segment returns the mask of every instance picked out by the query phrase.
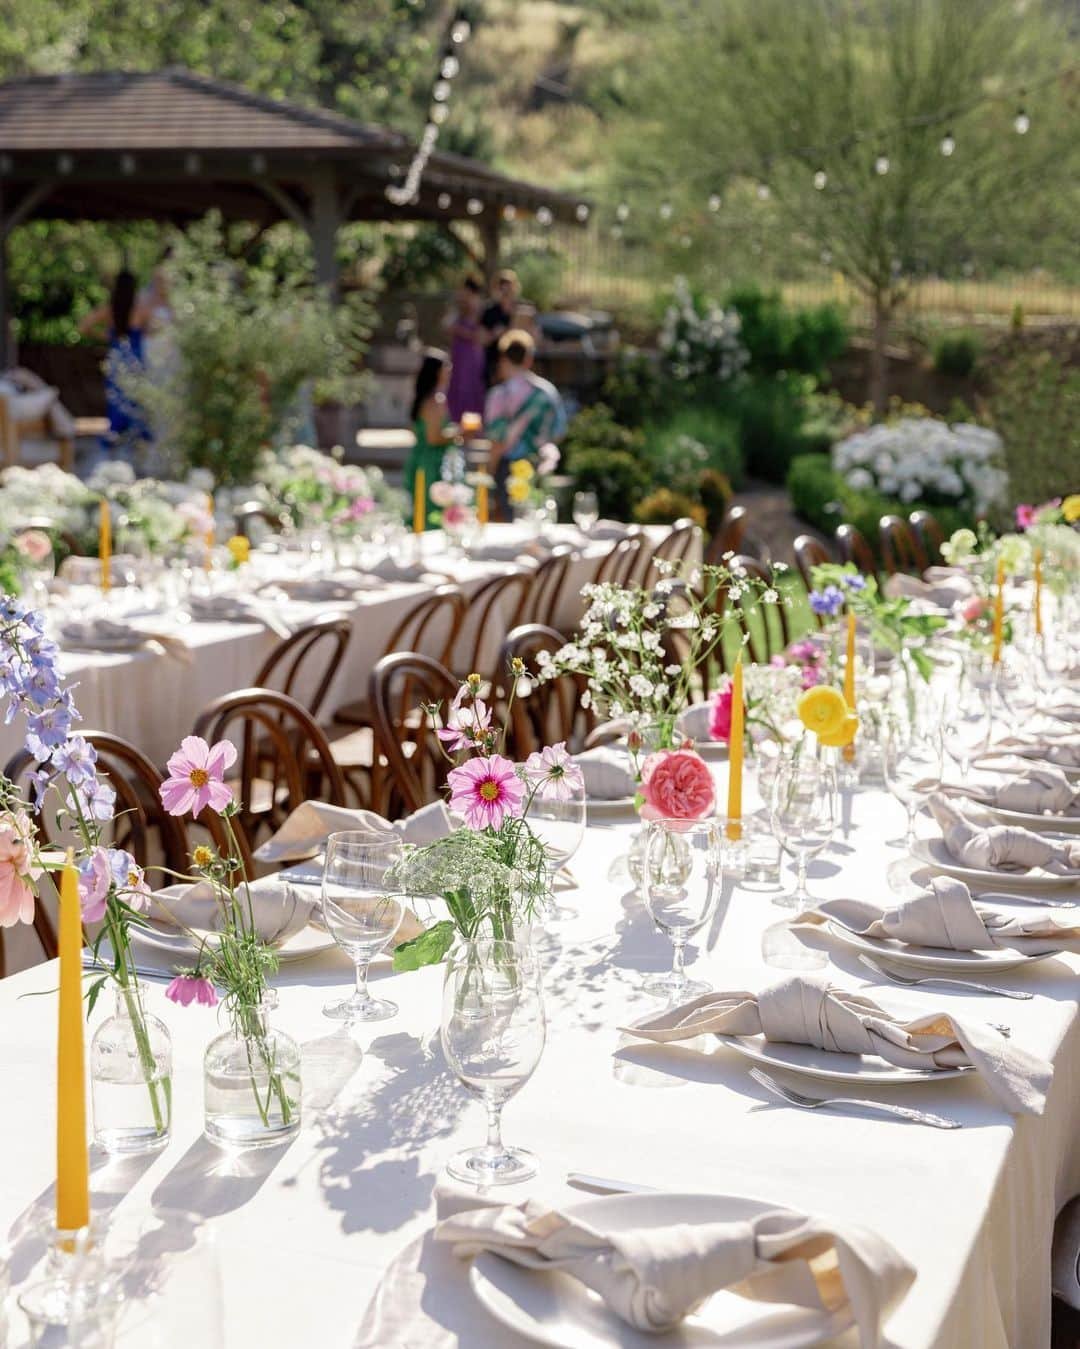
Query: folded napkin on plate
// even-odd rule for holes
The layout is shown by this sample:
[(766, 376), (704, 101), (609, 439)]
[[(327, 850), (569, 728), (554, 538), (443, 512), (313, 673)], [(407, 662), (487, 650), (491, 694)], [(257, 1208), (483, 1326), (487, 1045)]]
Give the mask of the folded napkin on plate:
[(1031, 909), (1020, 914), (1007, 913), (974, 903), (967, 885), (952, 877), (934, 877), (928, 890), (887, 909), (867, 901), (833, 900), (819, 903), (816, 907), (799, 915), (793, 925), (819, 925), (829, 919), (867, 938), (897, 940), (911, 945), (965, 951), (1015, 950), (1032, 956), (1061, 950), (1080, 951), (1080, 915), (1070, 922), (1058, 911)]
[[(99, 585), (101, 577), (101, 561), (96, 557), (88, 557), (72, 555), (64, 559), (57, 572), (58, 578), (72, 585)], [(113, 586), (120, 587), (127, 585), (129, 576), (134, 575), (142, 564), (136, 556), (121, 553), (112, 555), (110, 562), (110, 581)]]
[(294, 629), (282, 616), (271, 601), (259, 601), (248, 597), (221, 594), (217, 595), (191, 595), (186, 603), (193, 620), (204, 622), (245, 622), (260, 623), (283, 638), (291, 635)]
[(1080, 720), (1080, 691), (1068, 688), (1058, 688), (1051, 694), (1043, 710), (1053, 717), (1067, 721), (1075, 721)]
[(396, 834), (407, 842), (423, 846), (451, 833), (455, 826), (454, 818), (442, 801), (431, 803), (404, 819), (391, 823), (375, 812), (361, 809), (350, 809), (312, 800), (305, 802), (293, 810), (275, 834), (254, 852), (259, 861), (271, 863), (305, 860), (321, 852), (330, 833), (349, 830), (365, 830), (380, 834)]
[[(318, 892), (267, 877), (251, 883), (252, 912), (259, 937), (267, 943), (277, 946), (305, 927), (318, 903)], [(219, 932), (224, 928), (222, 908), (213, 888), (205, 881), (190, 885), (176, 885), (154, 892), (150, 918), (198, 931)]]
[(522, 540), (517, 542), (495, 542), (470, 544), (468, 548), (468, 556), (472, 559), (480, 561), (512, 561), (524, 554), (534, 556), (539, 552), (547, 552), (546, 547), (537, 548), (538, 540)]
[(996, 767), (997, 777), (976, 779), (964, 784), (948, 784), (942, 789), (946, 795), (966, 796), (977, 802), (1018, 813), (1056, 815), (1080, 814), (1080, 784), (1074, 784), (1059, 767), (1029, 763), (1019, 757), (1002, 760)]
[(486, 1250), (527, 1269), (570, 1275), (598, 1294), (618, 1317), (637, 1330), (653, 1333), (673, 1329), (717, 1291), (727, 1290), (755, 1301), (798, 1305), (831, 1312), (849, 1304), (863, 1346), (879, 1346), (882, 1322), (913, 1281), (916, 1273), (889, 1243), (861, 1226), (780, 1207), (743, 1220), (724, 1219), (722, 1198), (716, 1198), (717, 1220), (605, 1231), (603, 1200), (595, 1203), (586, 1222), (533, 1199), (518, 1205), (483, 1204), (442, 1219), (435, 1230), (435, 1241), (452, 1245), (455, 1254), (466, 1260)]
[(339, 601), (350, 601), (358, 591), (368, 588), (371, 582), (359, 573), (343, 573), (327, 576), (284, 578), (273, 583), (274, 587), (282, 591), (292, 599), (304, 602)]
[(192, 664), (193, 654), (185, 642), (174, 635), (158, 633), (106, 618), (100, 617), (93, 619), (65, 621), (59, 631), (60, 646), (70, 650), (111, 651), (123, 650), (132, 651), (142, 647), (156, 647), (185, 664)]
[(676, 722), (676, 726), (680, 734), (699, 743), (712, 741), (710, 731), (713, 709), (710, 701), (689, 705), (679, 716)]
[(367, 568), (368, 574), (384, 580), (399, 581), (419, 581), (426, 572), (426, 568), (418, 562), (401, 562), (391, 557), (385, 557)]
[(928, 805), (942, 832), (947, 850), (958, 863), (971, 868), (1023, 874), (1037, 868), (1061, 876), (1076, 876), (1080, 881), (1080, 838), (1073, 842), (1057, 841), (1020, 827), (998, 823), (979, 805), (952, 800), (939, 791), (929, 798)]
[(1071, 737), (1066, 740), (1054, 740), (1050, 731), (1044, 738), (1035, 739), (1014, 735), (1001, 738), (978, 759), (980, 763), (1007, 755), (1041, 761), (1066, 769), (1080, 769), (1080, 737), (1076, 737), (1075, 730), (1070, 727)]
[(622, 1029), (628, 1034), (657, 1043), (679, 1042), (707, 1033), (752, 1036), (762, 1034), (771, 1042), (802, 1044), (836, 1052), (876, 1055), (899, 1067), (922, 1070), (973, 1066), (1006, 1110), (1041, 1115), (1054, 1066), (1023, 1049), (986, 1024), (962, 1022), (942, 1011), (907, 1020), (894, 1016), (860, 994), (827, 985), (823, 980), (809, 976), (791, 976), (759, 992), (711, 993)]
[(634, 796), (637, 789), (632, 762), (628, 751), (624, 748), (612, 745), (601, 745), (574, 756), (574, 761), (582, 771), (586, 797), (601, 800), (619, 800)]
[(618, 540), (627, 536), (629, 526), (624, 523), (615, 520), (599, 519), (586, 531), (581, 531), (586, 539), (595, 541), (612, 540)]
[(887, 579), (883, 591), (887, 598), (904, 598), (924, 600), (944, 608), (949, 608), (955, 603), (970, 598), (974, 592), (970, 579), (960, 573), (951, 573), (941, 568), (931, 568), (920, 578), (898, 572)]

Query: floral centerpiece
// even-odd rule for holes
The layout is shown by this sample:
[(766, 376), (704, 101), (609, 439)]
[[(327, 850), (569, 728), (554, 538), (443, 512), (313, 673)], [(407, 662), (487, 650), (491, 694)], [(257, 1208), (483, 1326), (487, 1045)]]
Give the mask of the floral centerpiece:
[(558, 448), (552, 441), (540, 446), (535, 467), (529, 459), (514, 460), (510, 464), (507, 485), (507, 494), (513, 506), (525, 510), (536, 510), (544, 508), (551, 494), (550, 478), (557, 470), (562, 456)]
[(429, 494), (432, 504), (437, 509), (430, 514), (448, 535), (458, 538), (477, 522), (474, 488), (465, 481), (451, 481), (440, 479), (430, 485)]
[[(504, 755), (506, 728), (494, 728), (492, 713), (481, 696), (482, 680), (474, 673), (461, 685), (443, 720), (441, 707), (435, 703), (424, 708), (448, 758), (456, 763), (447, 776), (450, 808), (462, 815), (464, 826), (426, 846), (407, 845), (389, 876), (406, 894), (442, 897), (449, 915), (394, 950), (394, 969), (410, 970), (441, 961), (456, 940), (472, 941), (481, 936), (515, 941), (521, 925), (530, 921), (550, 891), (550, 859), (545, 845), (528, 823), (528, 811), (535, 797), (563, 799), (581, 785), (581, 773), (562, 743), (546, 747), (518, 765)], [(519, 659), (511, 670), (512, 690), (526, 671)]]
[(861, 575), (853, 563), (838, 564), (824, 563), (812, 568), (811, 575), (813, 587), (809, 602), (816, 613), (834, 621), (827, 629), (832, 637), (834, 654), (831, 664), (835, 671), (840, 667), (837, 646), (838, 627), (836, 620), (849, 607), (867, 630), (874, 645), (908, 660), (924, 681), (928, 681), (935, 667), (924, 646), (933, 633), (945, 627), (948, 621), (943, 615), (919, 613), (907, 597), (888, 597), (882, 593), (875, 578)]
[[(744, 663), (744, 734), (751, 750), (766, 739), (783, 746), (790, 738), (799, 721), (797, 709), (800, 693), (821, 681), (818, 666), (800, 663), (794, 654), (790, 661), (783, 655), (776, 655), (768, 665)], [(732, 717), (733, 683), (731, 676), (725, 676), (710, 700), (709, 734), (713, 741), (726, 744), (730, 741)], [(800, 645), (809, 645), (816, 657), (821, 647), (810, 643), (792, 643), (787, 654), (795, 653)]]
[(256, 496), (295, 528), (324, 527), (346, 536), (363, 535), (375, 527), (379, 519), (391, 516), (400, 519), (404, 508), (405, 496), (389, 486), (378, 468), (344, 464), (340, 447), (333, 456), (304, 445), (296, 445), (281, 451), (266, 450), (258, 460)]

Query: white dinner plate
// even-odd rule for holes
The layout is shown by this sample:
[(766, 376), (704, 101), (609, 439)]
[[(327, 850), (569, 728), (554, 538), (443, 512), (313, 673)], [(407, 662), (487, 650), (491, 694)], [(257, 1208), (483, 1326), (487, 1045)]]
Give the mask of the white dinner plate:
[(146, 634), (133, 630), (131, 632), (110, 637), (105, 635), (69, 640), (61, 636), (59, 642), (61, 649), (71, 652), (113, 654), (133, 652), (145, 646), (150, 639)]
[[(309, 924), (291, 936), (281, 945), (273, 948), (280, 964), (306, 959), (334, 948), (336, 944), (333, 938), (324, 930)], [(152, 929), (138, 928), (136, 935), (136, 940), (161, 951), (171, 953), (177, 962), (188, 961), (196, 954), (196, 945), (185, 932), (168, 933), (158, 926)], [(208, 943), (213, 944), (217, 934), (207, 933)]]
[[(721, 1289), (676, 1328), (662, 1335), (635, 1331), (612, 1312), (598, 1295), (568, 1274), (528, 1270), (487, 1251), (475, 1257), (470, 1270), (470, 1285), (479, 1301), (499, 1323), (537, 1343), (560, 1349), (751, 1349), (797, 1349), (818, 1344), (842, 1332), (854, 1322), (849, 1308), (830, 1313), (817, 1309), (755, 1301)], [(612, 1234), (646, 1226), (745, 1220), (776, 1209), (777, 1203), (740, 1197), (693, 1194), (636, 1193), (585, 1200), (564, 1210)]]
[[(1049, 952), (1036, 955), (1005, 949), (989, 951), (958, 951), (945, 948), (927, 947), (908, 944), (895, 939), (869, 937), (852, 931), (837, 920), (830, 918), (827, 924), (829, 930), (842, 941), (873, 956), (886, 959), (889, 963), (979, 976), (1007, 970), (1048, 958), (1058, 952)], [(1018, 913), (1028, 906), (1016, 905)]]
[(1057, 768), (1071, 781), (1080, 780), (1080, 766), (1071, 766), (1063, 764), (1056, 764), (1049, 760), (1022, 753), (1017, 748), (992, 750), (976, 758), (975, 763), (977, 767), (985, 767), (998, 772), (1007, 769), (1006, 759), (1021, 758), (1027, 764), (1036, 768), (1042, 767)]
[(914, 1082), (936, 1081), (964, 1075), (974, 1070), (970, 1066), (938, 1069), (914, 1069), (897, 1066), (875, 1055), (858, 1055), (825, 1050), (811, 1046), (767, 1041), (763, 1036), (737, 1036), (721, 1034), (716, 1037), (732, 1049), (761, 1064), (815, 1078), (842, 1082), (859, 1087), (873, 1085), (896, 1085)]
[(1017, 825), (1038, 833), (1051, 833), (1080, 834), (1080, 816), (1072, 816), (1045, 814), (1033, 814), (1004, 809), (993, 805), (985, 805), (987, 810), (1005, 823)]
[(960, 880), (973, 881), (980, 885), (1007, 885), (1011, 888), (1030, 890), (1049, 890), (1074, 889), (1080, 886), (1080, 875), (1072, 877), (1056, 875), (1040, 868), (1034, 868), (1028, 872), (994, 871), (970, 868), (956, 862), (947, 849), (943, 838), (917, 839), (910, 850), (916, 859)]
[(607, 799), (589, 797), (586, 801), (587, 813), (588, 817), (599, 819), (618, 818), (629, 818), (637, 814), (633, 796), (628, 796), (623, 798)]

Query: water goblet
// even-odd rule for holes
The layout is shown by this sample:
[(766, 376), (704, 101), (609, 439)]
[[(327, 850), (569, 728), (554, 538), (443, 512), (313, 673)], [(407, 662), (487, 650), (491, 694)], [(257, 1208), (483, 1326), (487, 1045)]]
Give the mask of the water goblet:
[(886, 787), (904, 805), (907, 815), (907, 827), (903, 840), (890, 841), (891, 846), (901, 846), (910, 851), (915, 841), (915, 816), (921, 805), (941, 786), (943, 766), (942, 738), (939, 729), (923, 731), (913, 729), (906, 732), (895, 722), (886, 727), (882, 750), (883, 769)]
[(787, 757), (779, 763), (773, 785), (770, 813), (772, 827), (783, 849), (795, 858), (797, 871), (796, 887), (792, 892), (775, 897), (772, 902), (781, 907), (802, 910), (812, 906), (813, 901), (808, 891), (806, 873), (809, 859), (821, 852), (831, 839), (835, 827), (837, 786), (834, 769), (823, 762), (803, 757)]
[(391, 942), (403, 919), (407, 901), (387, 879), (387, 871), (401, 856), (401, 840), (363, 831), (341, 831), (329, 835), (322, 884), (323, 915), (327, 931), (354, 963), (356, 986), (351, 996), (323, 1007), (325, 1017), (350, 1023), (386, 1020), (397, 1013), (397, 1006), (388, 1000), (373, 998), (367, 987), (369, 962)]
[[(550, 881), (552, 888), (558, 874), (568, 868), (568, 863), (578, 850), (584, 838), (586, 819), (586, 800), (584, 782), (579, 771), (576, 775), (550, 778), (538, 786), (528, 804), (526, 818), (532, 831), (545, 847)], [(548, 911), (556, 918), (573, 916), (575, 910), (554, 906)]]
[(575, 524), (582, 533), (588, 533), (596, 523), (599, 517), (599, 511), (597, 495), (592, 491), (578, 491), (574, 493), (572, 514)]
[(642, 874), (642, 890), (645, 904), (656, 926), (669, 937), (674, 947), (671, 971), (648, 979), (644, 990), (667, 998), (674, 1003), (710, 991), (710, 985), (700, 980), (689, 980), (684, 971), (685, 948), (689, 939), (710, 920), (720, 897), (723, 879), (723, 848), (720, 822), (713, 820), (694, 821), (661, 819), (649, 823)]
[(531, 1178), (537, 1172), (537, 1159), (524, 1149), (505, 1146), (500, 1132), (503, 1105), (527, 1083), (538, 1065), (547, 1035), (539, 964), (535, 951), (526, 944), (491, 939), (469, 942), (453, 952), (447, 962), (440, 1033), (444, 1057), (464, 1087), (484, 1103), (489, 1120), (486, 1144), (459, 1152), (450, 1159), (446, 1168), (453, 1178), (482, 1186), (510, 1184)]

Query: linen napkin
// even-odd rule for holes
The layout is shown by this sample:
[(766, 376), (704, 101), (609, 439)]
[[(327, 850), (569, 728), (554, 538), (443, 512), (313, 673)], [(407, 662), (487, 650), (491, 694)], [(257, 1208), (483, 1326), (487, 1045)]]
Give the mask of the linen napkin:
[(901, 573), (894, 574), (887, 579), (884, 586), (884, 593), (887, 598), (904, 598), (924, 600), (946, 609), (971, 597), (974, 592), (972, 584), (968, 577), (945, 568), (934, 567), (928, 569), (921, 578)]
[(967, 885), (953, 877), (933, 877), (929, 889), (887, 909), (868, 901), (836, 900), (820, 902), (815, 908), (800, 914), (792, 926), (817, 926), (832, 918), (848, 929), (868, 938), (897, 940), (912, 945), (964, 951), (1012, 949), (1032, 956), (1061, 950), (1080, 951), (1080, 910), (1071, 922), (1060, 910), (1032, 909), (1017, 915), (974, 903)]
[(1045, 762), (1067, 770), (1080, 769), (1080, 738), (1071, 730), (1072, 738), (1065, 740), (1055, 740), (1050, 733), (1045, 738), (1033, 739), (1014, 735), (1004, 737), (996, 741), (992, 747), (979, 757), (978, 762), (995, 761), (1006, 755)]
[(912, 1284), (915, 1272), (889, 1243), (864, 1227), (779, 1208), (746, 1221), (658, 1227), (607, 1233), (600, 1200), (586, 1223), (534, 1199), (515, 1207), (440, 1183), (436, 1190), (438, 1226), (400, 1251), (385, 1272), (366, 1312), (353, 1349), (422, 1345), (427, 1349), (451, 1349), (492, 1344), (524, 1346), (524, 1339), (492, 1323), (470, 1292), (459, 1263), (483, 1248), (528, 1268), (555, 1269), (577, 1278), (601, 1295), (616, 1314), (647, 1333), (675, 1326), (709, 1296), (722, 1288), (752, 1300), (834, 1311), (849, 1303), (864, 1349), (879, 1349), (882, 1324)]
[(383, 580), (394, 581), (418, 581), (425, 573), (425, 569), (419, 562), (400, 562), (393, 557), (387, 556), (368, 567), (368, 573)]
[(1020, 813), (1055, 815), (1080, 815), (1080, 784), (1074, 784), (1061, 769), (1053, 765), (1030, 763), (1019, 757), (1005, 759), (995, 766), (997, 776), (972, 781), (965, 784), (948, 784), (943, 787), (944, 794), (968, 797), (977, 802)]
[(357, 591), (369, 588), (379, 582), (370, 580), (359, 573), (342, 572), (324, 576), (283, 578), (273, 583), (273, 587), (282, 591), (292, 599), (304, 602), (349, 601), (353, 599)]
[(246, 597), (224, 594), (210, 595), (191, 595), (186, 604), (193, 619), (202, 622), (244, 622), (259, 623), (283, 638), (290, 636), (295, 629), (282, 616), (274, 604), (268, 600), (262, 602)]
[(150, 631), (103, 617), (82, 620), (74, 619), (65, 621), (59, 630), (59, 643), (66, 650), (109, 652), (133, 651), (143, 647), (155, 648), (186, 664), (192, 664), (194, 658), (190, 648), (177, 636)]
[[(318, 902), (318, 892), (281, 882), (271, 876), (251, 883), (252, 913), (259, 938), (272, 945), (280, 945), (307, 925)], [(150, 915), (154, 919), (200, 932), (221, 932), (224, 927), (221, 906), (212, 887), (204, 880), (191, 885), (176, 885), (154, 892)]]
[(707, 1033), (747, 1036), (763, 1034), (768, 1041), (811, 1045), (828, 1051), (876, 1055), (897, 1066), (921, 1070), (973, 1066), (1002, 1105), (1011, 1112), (1041, 1114), (1054, 1067), (983, 1024), (962, 1022), (946, 1012), (935, 1012), (907, 1021), (891, 1014), (863, 995), (828, 985), (824, 980), (810, 976), (790, 976), (756, 994), (748, 992), (710, 993), (620, 1030), (630, 1035), (657, 1043), (679, 1042)]
[(431, 803), (404, 819), (392, 823), (373, 811), (341, 807), (310, 799), (294, 809), (273, 836), (256, 849), (254, 855), (257, 860), (270, 863), (306, 860), (321, 852), (331, 832), (350, 830), (366, 830), (378, 834), (397, 835), (407, 842), (422, 846), (447, 835), (455, 829), (455, 818), (441, 800)]
[(1056, 875), (1080, 877), (1080, 837), (1074, 842), (1057, 841), (1020, 827), (997, 823), (978, 805), (949, 799), (945, 794), (938, 792), (930, 796), (928, 805), (942, 832), (946, 848), (956, 861), (971, 868), (1024, 874), (1038, 868)]
[(687, 706), (679, 716), (676, 722), (677, 728), (682, 735), (698, 743), (711, 742), (710, 728), (712, 713), (712, 706), (710, 702), (701, 702)]
[(598, 800), (620, 800), (635, 795), (636, 787), (632, 762), (628, 751), (620, 746), (601, 745), (574, 756), (574, 761), (582, 771), (586, 797)]

